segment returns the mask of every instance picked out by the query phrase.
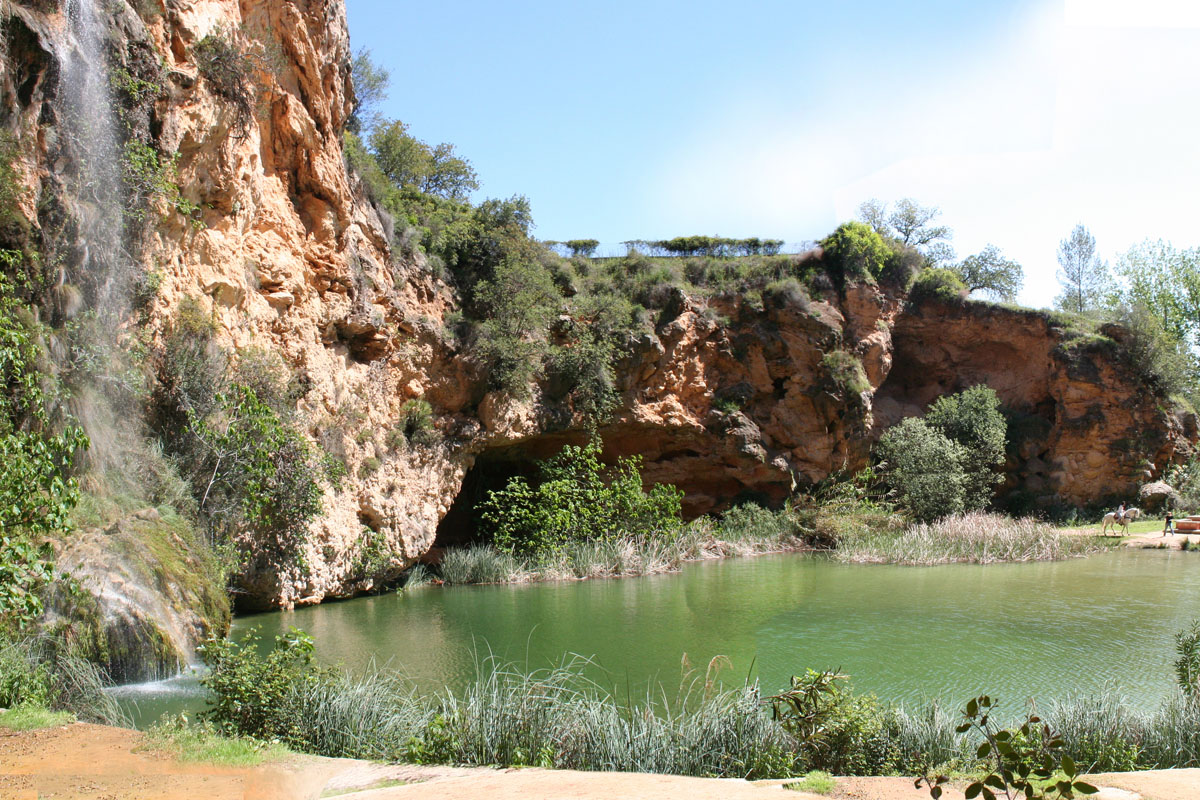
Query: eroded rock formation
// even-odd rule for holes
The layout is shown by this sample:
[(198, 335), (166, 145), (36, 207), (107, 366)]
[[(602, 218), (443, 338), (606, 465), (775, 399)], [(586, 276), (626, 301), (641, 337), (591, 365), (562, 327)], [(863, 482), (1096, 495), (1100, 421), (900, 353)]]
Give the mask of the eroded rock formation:
[[(109, 58), (114, 67), (160, 88), (125, 109), (127, 124), (162, 153), (179, 153), (173, 169), (184, 200), (198, 210), (184, 214), (160, 195), (151, 199), (152, 220), (139, 243), (140, 260), (162, 278), (145, 312), (145, 326), (154, 342), (184, 298), (195, 298), (213, 315), (224, 343), (274, 349), (306, 380), (298, 411), (309, 435), (347, 463), (349, 477), (325, 492), (323, 512), (310, 531), (302, 564), (258, 563), (241, 578), (241, 589), (255, 606), (286, 606), (356, 593), (387, 574), (363, 575), (359, 557), (368, 538), (394, 555), (387, 573), (394, 574), (427, 553), (470, 468), (500, 452), (517, 459), (541, 456), (582, 435), (582, 422), (551, 401), (519, 401), (488, 391), (485, 376), (442, 330), (446, 314), (458, 306), (454, 289), (427, 271), (420, 257), (391, 252), (387, 225), (366, 201), (342, 159), (342, 131), (352, 107), (349, 40), (342, 0), (117, 0), (111, 3)], [(1071, 347), (1046, 316), (971, 303), (911, 303), (899, 292), (861, 284), (803, 301), (677, 298), (673, 312), (630, 344), (619, 367), (620, 406), (602, 430), (609, 455), (642, 454), (648, 481), (671, 481), (686, 491), (686, 512), (696, 515), (750, 496), (780, 502), (792, 489), (865, 464), (871, 442), (885, 426), (921, 410), (938, 395), (978, 383), (991, 385), (1021, 421), (1006, 490), (1026, 494), (1030, 504), (1076, 503), (1131, 490), (1189, 448), (1196, 435), (1196, 419), (1177, 413), (1105, 350)], [(5, 109), (0, 120), (20, 143), (29, 235), (43, 241), (70, 236), (80, 210), (58, 138), (63, 11), (54, 1), (5, 2), (7, 52), (0, 80)], [(197, 45), (214, 32), (231, 39), (255, 56), (248, 114), (197, 69)], [(391, 438), (405, 402), (418, 397), (431, 404), (440, 439), (419, 447)], [(828, 354), (842, 353), (863, 367), (863, 384), (839, 374)], [(79, 248), (61, 247), (65, 259), (81, 259)], [(49, 195), (63, 195), (68, 202), (38, 204)]]

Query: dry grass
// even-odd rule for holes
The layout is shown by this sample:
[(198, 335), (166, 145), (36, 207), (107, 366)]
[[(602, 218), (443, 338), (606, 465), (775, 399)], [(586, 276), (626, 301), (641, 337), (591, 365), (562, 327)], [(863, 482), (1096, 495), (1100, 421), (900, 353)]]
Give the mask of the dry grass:
[(625, 577), (677, 572), (684, 562), (733, 557), (742, 557), (800, 549), (804, 546), (795, 517), (790, 511), (773, 512), (753, 505), (732, 509), (720, 520), (705, 516), (685, 526), (674, 536), (625, 537), (595, 542), (577, 542), (534, 558), (520, 558), (498, 550), (490, 545), (475, 545), (446, 551), (440, 569), (443, 580), (449, 584), (507, 583)]
[(975, 512), (928, 523), (915, 524), (900, 532), (872, 528), (855, 531), (839, 541), (835, 555), (841, 561), (861, 563), (892, 563), (916, 565), (930, 565), (950, 563), (988, 563), (1057, 560), (1084, 555), (1100, 549), (1095, 543), (1083, 537), (1065, 535), (1047, 523), (1031, 518), (1016, 519), (997, 514)]

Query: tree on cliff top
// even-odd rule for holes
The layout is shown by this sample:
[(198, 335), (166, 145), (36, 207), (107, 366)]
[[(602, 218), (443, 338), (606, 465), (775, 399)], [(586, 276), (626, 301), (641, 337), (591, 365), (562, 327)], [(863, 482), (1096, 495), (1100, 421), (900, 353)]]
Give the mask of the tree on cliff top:
[(351, 64), (351, 71), (355, 100), (354, 110), (347, 121), (347, 127), (356, 134), (373, 128), (379, 123), (378, 107), (387, 97), (390, 75), (386, 68), (374, 61), (369, 50), (361, 47), (355, 54)]
[(870, 226), (880, 235), (917, 250), (935, 267), (954, 260), (954, 250), (950, 243), (953, 234), (949, 226), (933, 224), (942, 211), (935, 206), (921, 206), (911, 198), (900, 199), (892, 209), (888, 204), (873, 198), (861, 204), (858, 211), (859, 219)]
[(996, 246), (989, 244), (979, 253), (969, 256), (953, 268), (971, 292), (982, 292), (1002, 301), (1014, 301), (1023, 284), (1023, 270), (1020, 264), (1010, 259), (1005, 258)]
[(465, 200), (470, 192), (479, 188), (478, 177), (470, 163), (457, 155), (452, 144), (444, 143), (432, 147), (411, 135), (405, 122), (397, 120), (377, 125), (369, 138), (371, 150), (384, 174), (397, 187), (414, 188), (423, 193), (458, 201)]
[(1059, 268), (1057, 277), (1063, 290), (1056, 300), (1056, 305), (1067, 312), (1082, 313), (1100, 307), (1111, 290), (1111, 282), (1107, 265), (1096, 253), (1095, 239), (1084, 225), (1078, 223), (1067, 238), (1060, 242), (1058, 253)]

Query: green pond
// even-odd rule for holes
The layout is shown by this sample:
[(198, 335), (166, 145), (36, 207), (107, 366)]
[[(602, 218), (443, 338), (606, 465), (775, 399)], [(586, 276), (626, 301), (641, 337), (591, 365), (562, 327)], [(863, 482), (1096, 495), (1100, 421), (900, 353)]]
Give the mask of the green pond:
[[(701, 670), (716, 656), (728, 657), (724, 680), (740, 684), (749, 673), (773, 692), (806, 668), (839, 668), (851, 676), (854, 689), (910, 705), (936, 698), (957, 706), (968, 697), (985, 692), (1017, 704), (1031, 697), (1046, 700), (1077, 692), (1116, 691), (1140, 706), (1155, 705), (1172, 687), (1173, 634), (1200, 614), (1200, 554), (1152, 550), (1121, 550), (1083, 559), (1047, 563), (921, 567), (840, 564), (821, 557), (786, 555), (690, 564), (680, 574), (631, 579), (482, 587), (434, 587), (237, 619), (234, 633), (258, 627), (267, 639), (294, 626), (314, 635), (320, 660), (359, 669), (373, 661), (399, 669), (426, 690), (462, 687), (488, 655), (530, 669), (549, 666), (574, 653), (592, 659), (591, 676), (617, 693), (643, 695), (649, 685), (679, 686), (683, 659)], [(120, 694), (136, 705), (143, 723), (164, 709), (194, 708), (201, 701), (193, 678), (128, 688)]]

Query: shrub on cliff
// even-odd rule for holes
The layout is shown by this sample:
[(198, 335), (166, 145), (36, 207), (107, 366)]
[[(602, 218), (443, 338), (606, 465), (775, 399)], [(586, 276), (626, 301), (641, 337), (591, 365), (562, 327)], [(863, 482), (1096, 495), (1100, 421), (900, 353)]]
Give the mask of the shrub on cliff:
[(214, 322), (195, 300), (184, 300), (172, 321), (159, 356), (161, 383), (158, 393), (158, 423), (173, 457), (188, 480), (199, 511), (208, 524), (214, 541), (221, 544), (237, 541), (243, 554), (290, 562), (298, 557), (310, 520), (320, 512), (321, 480), (336, 477), (319, 449), (312, 447), (291, 417), (303, 381), (292, 377), (281, 360), (251, 347), (234, 356), (216, 343)]
[(858, 357), (847, 351), (839, 349), (830, 351), (823, 356), (821, 363), (829, 379), (837, 389), (846, 395), (859, 395), (871, 388), (861, 361)]
[(669, 537), (677, 535), (681, 522), (681, 492), (673, 486), (660, 484), (644, 492), (640, 473), (640, 459), (636, 457), (619, 459), (615, 465), (606, 469), (599, 460), (601, 449), (599, 441), (594, 439), (582, 447), (568, 445), (557, 455), (539, 463), (539, 480), (533, 485), (520, 477), (512, 478), (504, 489), (491, 492), (482, 505), (481, 520), (498, 548), (506, 552), (527, 555), (546, 555), (559, 551), (572, 542), (600, 542), (639, 537)]
[(841, 282), (867, 281), (874, 282), (882, 273), (893, 253), (885, 240), (867, 224), (860, 222), (848, 222), (841, 225), (820, 243), (825, 253), (826, 262), (832, 275)]
[(198, 42), (193, 50), (193, 57), (198, 71), (205, 80), (212, 92), (230, 104), (235, 112), (235, 127), (240, 137), (246, 135), (254, 114), (252, 86), (254, 65), (244, 49), (231, 34), (218, 26)]
[(915, 301), (927, 299), (936, 299), (944, 301), (957, 301), (967, 295), (968, 288), (957, 273), (952, 270), (944, 268), (935, 268), (922, 271), (917, 277), (911, 289), (910, 297)]

